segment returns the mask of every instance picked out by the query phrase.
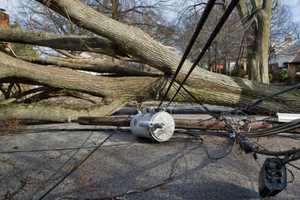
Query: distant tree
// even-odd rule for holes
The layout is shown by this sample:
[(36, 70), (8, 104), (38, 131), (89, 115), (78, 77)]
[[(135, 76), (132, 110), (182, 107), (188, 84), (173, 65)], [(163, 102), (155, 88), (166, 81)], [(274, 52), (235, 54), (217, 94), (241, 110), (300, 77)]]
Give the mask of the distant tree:
[(248, 47), (247, 50), (247, 58), (248, 74), (250, 79), (252, 80), (269, 84), (269, 48), (270, 44), (269, 40), (270, 36), (270, 28), (272, 12), (273, 3), (277, 1), (269, 0), (240, 0), (239, 4), (238, 9), (241, 19), (249, 18), (253, 19), (250, 27), (246, 35), (246, 39)]
[[(241, 43), (243, 36), (244, 31), (241, 25), (239, 17), (235, 11), (228, 20), (201, 62), (201, 67), (207, 67), (213, 72), (217, 64), (222, 64), (226, 67), (229, 67), (230, 62), (236, 61), (239, 57), (240, 51)], [(190, 1), (182, 2), (182, 8), (178, 17), (178, 32), (180, 36), (177, 41), (179, 47), (181, 51), (184, 51), (188, 42), (191, 37), (192, 33), (193, 33), (204, 8), (206, 5), (206, 1), (188, 0)], [(218, 1), (215, 6), (198, 38), (197, 42), (191, 54), (191, 60), (195, 59), (199, 54), (201, 49), (208, 38), (208, 37), (215, 27), (217, 23), (227, 7), (228, 1)], [(217, 72), (224, 72), (223, 70)], [(230, 70), (225, 70), (225, 72)]]
[(299, 25), (292, 20), (293, 19), (293, 15), (289, 6), (284, 3), (286, 2), (282, 0), (278, 0), (274, 5), (272, 13), (271, 22), (270, 26), (271, 32), (270, 38), (271, 42), (279, 43), (286, 39), (287, 37), (291, 37), (295, 39), (298, 39), (300, 34)]

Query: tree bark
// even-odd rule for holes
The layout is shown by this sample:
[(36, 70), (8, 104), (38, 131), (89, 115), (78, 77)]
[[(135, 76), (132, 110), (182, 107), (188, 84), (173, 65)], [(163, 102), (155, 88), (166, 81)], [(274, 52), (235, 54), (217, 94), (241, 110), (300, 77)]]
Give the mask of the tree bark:
[(69, 122), (76, 119), (81, 116), (88, 116), (92, 117), (103, 116), (108, 116), (110, 115), (125, 104), (126, 100), (119, 99), (121, 100), (116, 100), (107, 105), (99, 105), (88, 108), (84, 108), (80, 109), (81, 108), (68, 107), (60, 105), (52, 105), (47, 103), (25, 104), (11, 104), (8, 106), (4, 105), (0, 105), (0, 120), (5, 120), (18, 119), (22, 120), (30, 119), (50, 121), (57, 122)]
[(0, 29), (0, 41), (19, 43), (35, 45), (53, 48), (54, 49), (58, 49), (76, 51), (82, 51), (99, 53), (115, 57), (118, 56), (127, 56), (126, 52), (123, 52), (115, 45), (109, 40), (102, 37), (95, 37), (72, 35), (59, 35), (51, 33), (42, 32), (24, 31), (20, 29)]
[(138, 94), (147, 96), (146, 90), (148, 92), (150, 88), (154, 87), (153, 85), (157, 84), (157, 78), (147, 77), (114, 78), (108, 77), (96, 76), (77, 71), (70, 69), (62, 68), (55, 66), (45, 66), (34, 64), (17, 59), (0, 52), (0, 62), (1, 68), (0, 75), (0, 79), (8, 79), (16, 81), (19, 79), (23, 79), (32, 81), (38, 85), (46, 85), (55, 88), (68, 89), (82, 92), (106, 98), (119, 98), (123, 96), (127, 96), (135, 99)]
[(122, 62), (120, 60), (114, 59), (113, 63), (111, 59), (106, 59), (92, 58), (94, 59), (86, 58), (75, 59), (58, 57), (35, 58), (22, 57), (23, 60), (38, 64), (45, 65), (51, 65), (78, 70), (94, 72), (101, 73), (107, 73), (114, 74), (120, 76), (161, 76), (164, 74), (158, 72), (154, 73), (146, 72), (141, 71), (134, 66), (125, 66), (126, 64), (128, 65), (128, 63)]

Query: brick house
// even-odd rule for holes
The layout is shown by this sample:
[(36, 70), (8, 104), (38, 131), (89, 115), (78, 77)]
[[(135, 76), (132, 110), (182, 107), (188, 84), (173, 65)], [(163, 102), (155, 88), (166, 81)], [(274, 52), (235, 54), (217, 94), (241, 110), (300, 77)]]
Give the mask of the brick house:
[(286, 38), (286, 39), (281, 45), (273, 46), (271, 50), (270, 57), (270, 72), (275, 80), (276, 79), (277, 79), (279, 75), (281, 69), (285, 68), (288, 69), (288, 73), (289, 79), (292, 83), (293, 82), (298, 78), (300, 78), (300, 40), (296, 41), (294, 41), (290, 38)]

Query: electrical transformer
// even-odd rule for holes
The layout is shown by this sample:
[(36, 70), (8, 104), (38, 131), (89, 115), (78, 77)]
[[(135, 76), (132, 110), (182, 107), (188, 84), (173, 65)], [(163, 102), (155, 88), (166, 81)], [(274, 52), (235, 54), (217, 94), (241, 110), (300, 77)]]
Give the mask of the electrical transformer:
[(131, 129), (131, 132), (135, 135), (139, 137), (148, 138), (153, 140), (157, 142), (164, 142), (169, 140), (173, 135), (175, 128), (175, 123), (173, 117), (168, 113), (164, 111), (155, 112), (153, 108), (153, 110), (149, 109), (146, 109), (141, 112), (140, 112), (132, 118), (130, 125)]

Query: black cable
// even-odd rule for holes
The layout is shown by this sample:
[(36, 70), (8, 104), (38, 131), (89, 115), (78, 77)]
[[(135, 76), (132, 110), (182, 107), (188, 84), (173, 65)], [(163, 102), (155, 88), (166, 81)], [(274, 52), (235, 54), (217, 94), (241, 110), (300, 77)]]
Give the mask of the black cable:
[(88, 136), (82, 143), (78, 149), (73, 153), (72, 154), (59, 168), (55, 170), (55, 172), (50, 175), (37, 189), (37, 191), (51, 181), (53, 177), (55, 177), (69, 162), (73, 159), (74, 159), (77, 154), (81, 149), (87, 142), (91, 137), (92, 137), (93, 133), (92, 131)]
[[(84, 147), (75, 147), (61, 148), (45, 149), (41, 149), (21, 150), (5, 151), (0, 151), (0, 154), (6, 154), (23, 153), (34, 153), (47, 152), (64, 151), (81, 150), (89, 150), (95, 148), (95, 146), (88, 146)], [(111, 144), (113, 145), (108, 145), (106, 146), (113, 147), (117, 147), (126, 145), (128, 144)]]
[(79, 168), (80, 166), (98, 150), (99, 150), (102, 145), (113, 136), (114, 132), (107, 137), (96, 147), (84, 158), (80, 161), (78, 165), (75, 166), (64, 176), (55, 184), (38, 199), (41, 200), (43, 199), (50, 193), (58, 186), (67, 178)]
[(67, 151), (83, 149), (91, 149), (95, 147), (89, 146), (87, 147), (76, 147), (62, 148), (46, 149), (37, 149), (25, 150), (21, 150), (5, 151), (1, 151), (0, 154), (5, 154), (22, 153), (35, 153), (44, 152), (61, 151)]
[[(271, 151), (264, 149), (260, 150), (254, 150), (255, 153), (269, 156), (282, 156), (291, 155), (296, 153), (300, 151), (300, 149), (289, 150), (285, 151)], [(290, 162), (290, 161), (291, 160), (287, 161)]]
[(184, 84), (187, 80), (193, 71), (205, 54), (207, 50), (211, 45), (214, 40), (220, 31), (230, 15), (237, 4), (238, 4), (239, 0), (232, 0), (225, 12), (219, 21), (217, 25), (207, 41), (198, 57), (197, 58), (195, 62), (194, 62), (186, 76), (180, 85), (179, 88), (174, 95), (171, 100), (170, 100), (168, 105), (173, 102), (175, 98)]
[[(262, 137), (280, 133), (283, 131), (294, 129), (300, 126), (300, 120), (295, 119), (291, 122), (275, 127), (269, 129), (265, 129), (255, 133), (247, 133), (242, 136), (255, 137)], [(270, 151), (263, 148), (258, 148), (258, 146), (257, 146), (251, 150), (257, 154), (261, 154), (271, 156), (282, 156), (291, 155), (296, 153), (300, 151), (300, 149), (295, 149), (284, 151)], [(190, 92), (183, 86), (183, 88), (187, 94), (189, 94), (195, 102), (205, 107), (206, 111), (212, 115), (213, 117), (218, 119), (219, 117), (210, 112), (210, 110), (206, 107)], [(210, 159), (220, 159), (226, 157), (233, 150), (231, 149), (221, 157), (213, 158), (209, 155), (208, 151), (206, 151), (207, 154)], [(226, 117), (221, 120), (224, 121), (228, 127), (230, 129), (234, 132), (235, 132), (234, 128), (227, 122)], [(279, 95), (285, 92), (281, 91), (271, 96)], [(294, 157), (288, 161), (299, 159), (298, 157)], [(290, 92), (291, 88), (289, 88)], [(236, 136), (239, 137), (239, 135)]]
[(287, 171), (290, 173), (291, 177), (291, 180), (287, 182), (289, 183), (293, 183), (295, 180), (295, 176), (293, 172), (293, 171), (288, 168), (287, 167)]
[(228, 145), (230, 145), (228, 149), (227, 149), (223, 155), (219, 156), (211, 156), (211, 155), (208, 150), (206, 146), (203, 144), (204, 149), (207, 155), (208, 159), (213, 160), (218, 160), (222, 159), (226, 157), (230, 154), (232, 153), (235, 142), (235, 140), (232, 140), (230, 144)]
[(247, 106), (245, 109), (248, 110), (252, 107), (254, 107), (258, 105), (264, 101), (265, 100), (275, 98), (273, 97), (278, 96), (285, 93), (298, 89), (300, 89), (300, 83), (297, 84), (286, 89), (285, 89), (273, 94), (262, 98)]
[(285, 123), (282, 125), (281, 125), (274, 127), (266, 129), (263, 129), (258, 131), (245, 133), (242, 135), (249, 137), (264, 137), (278, 134), (284, 132), (288, 131), (293, 130), (300, 127), (300, 119), (297, 119), (290, 122), (286, 123)]
[(284, 163), (286, 164), (300, 159), (300, 149), (295, 149), (296, 152), (295, 153), (290, 155), (289, 157), (285, 159)]
[[(274, 156), (279, 157), (277, 156), (282, 156), (287, 157), (284, 159), (284, 163), (287, 163), (292, 161), (298, 158), (298, 155), (300, 158), (300, 149), (293, 149), (282, 151), (271, 151), (266, 149), (257, 143), (250, 140), (249, 139), (248, 137), (242, 136), (240, 135), (237, 140), (240, 145), (241, 149), (242, 149), (247, 153), (253, 153), (260, 154), (268, 156)], [(298, 153), (299, 155), (296, 154)], [(292, 155), (297, 155), (295, 156)]]
[(180, 71), (183, 66), (183, 65), (189, 54), (192, 49), (193, 46), (207, 19), (216, 1), (217, 0), (209, 0), (203, 13), (194, 32), (190, 41), (182, 57), (180, 62), (172, 79), (171, 82), (168, 87), (163, 98), (162, 99), (158, 107), (159, 109), (166, 98), (170, 90), (172, 85), (176, 79), (176, 78)]
[(219, 118), (218, 115), (215, 114), (208, 109), (203, 103), (199, 101), (197, 97), (196, 97), (184, 86), (182, 86), (182, 89), (190, 96), (191, 96), (192, 99), (197, 103), (203, 107), (205, 111), (214, 117), (218, 119)]
[(287, 164), (294, 168), (300, 171), (300, 167), (297, 166), (293, 164), (289, 163)]
[[(286, 89), (280, 91), (271, 95), (270, 95), (258, 100), (251, 104), (247, 106), (244, 110), (246, 110), (246, 111), (253, 107), (258, 105), (264, 101), (264, 100), (273, 98), (276, 96), (292, 91), (296, 89), (300, 88), (300, 83)], [(259, 130), (261, 131), (255, 131), (256, 134), (264, 132), (262, 133), (265, 133), (270, 132), (275, 129), (282, 128), (287, 128), (291, 127), (291, 123), (295, 125), (295, 128), (298, 128), (300, 120), (297, 120), (297, 119), (291, 122), (287, 123), (286, 123), (281, 126), (273, 127), (269, 129)], [(182, 84), (182, 89), (191, 96), (194, 101), (204, 107), (205, 111), (212, 115), (213, 116), (217, 119), (221, 118), (220, 117), (209, 111), (209, 109), (205, 106), (183, 85)], [(237, 112), (237, 111), (241, 111), (239, 107), (231, 111), (225, 112), (222, 114)], [(247, 135), (251, 137), (256, 135), (254, 134), (252, 135)]]

